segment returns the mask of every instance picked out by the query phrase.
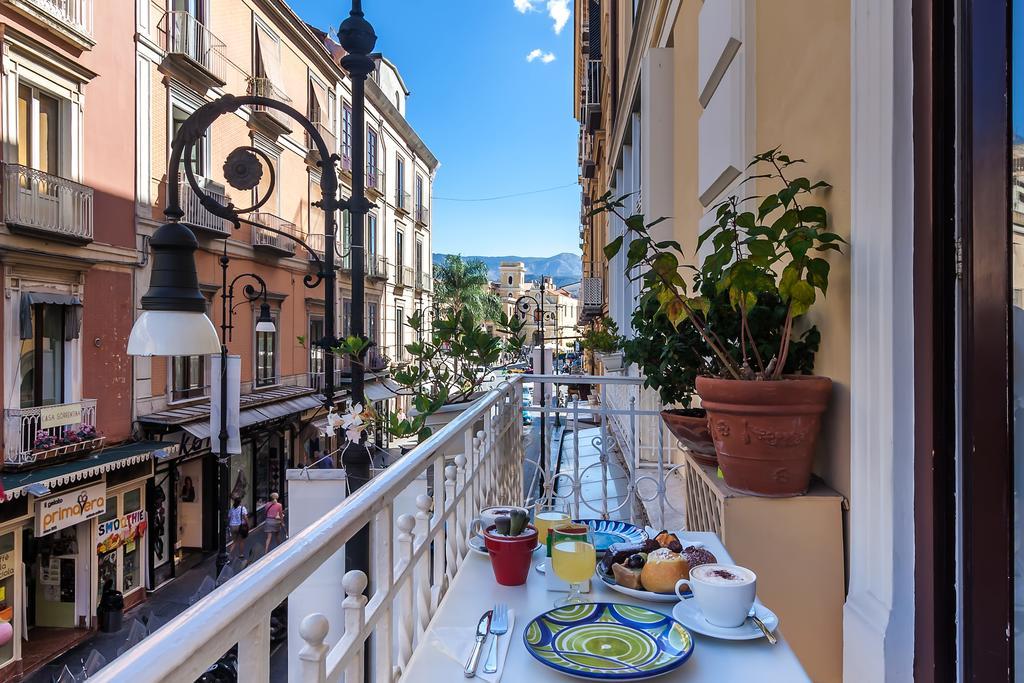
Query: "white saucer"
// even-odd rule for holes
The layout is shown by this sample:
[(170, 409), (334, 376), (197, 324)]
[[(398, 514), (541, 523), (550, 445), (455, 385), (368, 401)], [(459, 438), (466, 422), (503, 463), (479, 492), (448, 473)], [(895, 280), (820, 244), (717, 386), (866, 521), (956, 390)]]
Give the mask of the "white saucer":
[[(474, 535), (469, 537), (468, 543), (470, 550), (479, 554), (486, 556), (488, 556), (488, 552), (484, 544), (483, 539), (476, 535)], [(541, 547), (539, 543), (531, 552), (537, 552), (535, 551)]]
[[(718, 639), (729, 640), (753, 640), (765, 637), (759, 627), (750, 620), (746, 620), (743, 625), (733, 628), (720, 627), (709, 623), (704, 616), (695, 598), (691, 598), (679, 602), (673, 609), (672, 616), (687, 628), (697, 633)], [(756, 615), (761, 619), (769, 631), (774, 632), (779, 624), (778, 616), (762, 604), (756, 601), (754, 605)]]

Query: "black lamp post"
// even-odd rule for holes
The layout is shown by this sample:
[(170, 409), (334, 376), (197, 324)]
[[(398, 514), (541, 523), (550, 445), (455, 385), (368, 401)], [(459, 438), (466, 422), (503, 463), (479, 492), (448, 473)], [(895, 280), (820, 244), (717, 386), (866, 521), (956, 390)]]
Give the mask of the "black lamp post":
[[(352, 306), (351, 335), (364, 340), (364, 219), (371, 205), (365, 197), (365, 81), (375, 64), (370, 54), (377, 40), (372, 27), (363, 16), (360, 0), (353, 0), (353, 9), (339, 31), (342, 46), (349, 53), (341, 60), (352, 81), (353, 103), (352, 196), (347, 200), (338, 199), (338, 155), (328, 148), (318, 129), (302, 114), (288, 105), (266, 97), (226, 95), (200, 107), (183, 123), (173, 140), (168, 165), (167, 199), (164, 213), (169, 221), (157, 229), (149, 242), (154, 256), (150, 288), (141, 301), (143, 312), (133, 327), (127, 348), (130, 355), (154, 356), (205, 355), (226, 352), (205, 312), (206, 302), (198, 286), (194, 254), (199, 245), (190, 229), (179, 221), (185, 216), (180, 204), (179, 182), (182, 169), (190, 188), (207, 211), (232, 223), (236, 230), (243, 223), (280, 235), (304, 247), (318, 267), (316, 273), (305, 276), (304, 285), (313, 289), (324, 283), (325, 315), (323, 339), (310, 341), (324, 349), (324, 407), (333, 407), (335, 358), (329, 350), (340, 344), (336, 334), (336, 284), (335, 255), (337, 210), (349, 210), (352, 220)], [(278, 110), (302, 126), (319, 155), (321, 199), (319, 205), (324, 213), (325, 246), (323, 258), (303, 240), (277, 229), (242, 217), (259, 209), (272, 196), (275, 182), (272, 161), (260, 149), (246, 145), (232, 150), (224, 163), (224, 175), (231, 187), (244, 192), (259, 186), (265, 165), (270, 174), (269, 188), (252, 206), (240, 209), (206, 194), (195, 178), (192, 163), (194, 148), (217, 118), (234, 112), (246, 105)], [(369, 453), (364, 447), (346, 449), (344, 464), (348, 470), (352, 490), (369, 480)], [(345, 546), (347, 569), (369, 570), (369, 534), (365, 528)], [(351, 402), (364, 403), (364, 357), (351, 357)], [(227, 479), (225, 467), (218, 467), (220, 507), (226, 506)], [(221, 454), (226, 451), (226, 426), (221, 433)], [(226, 366), (222, 363), (222, 387), (226, 381)], [(226, 255), (221, 259), (226, 284)], [(222, 300), (227, 321), (228, 299)], [(218, 511), (219, 524), (226, 513)], [(230, 333), (230, 322), (221, 328)], [(230, 296), (226, 286), (221, 297)]]
[[(514, 303), (514, 309), (519, 317), (525, 321), (527, 314), (533, 314), (537, 329), (535, 333), (540, 350), (540, 362), (539, 375), (545, 375), (545, 364), (546, 348), (545, 341), (545, 327), (547, 322), (555, 320), (551, 311), (545, 309), (545, 302), (546, 280), (542, 275), (539, 296), (539, 298), (529, 294), (521, 295)], [(547, 456), (546, 427), (546, 414), (543, 410), (546, 404), (545, 389), (543, 381), (540, 385), (541, 428), (540, 433), (540, 458), (538, 466), (543, 471)], [(510, 300), (512, 295), (508, 294)]]
[[(229, 481), (230, 477), (228, 445), (229, 436), (228, 423), (229, 408), (227, 399), (228, 387), (227, 369), (228, 361), (228, 343), (232, 337), (234, 312), (238, 306), (262, 300), (255, 328), (255, 332), (275, 332), (275, 327), (267, 300), (267, 287), (262, 277), (254, 273), (243, 273), (228, 282), (228, 266), (230, 260), (226, 253), (226, 242), (225, 252), (220, 259), (222, 278), (221, 301), (222, 305), (220, 367), (219, 453), (217, 465), (218, 502), (217, 506), (218, 550), (216, 561), (217, 575), (228, 564), (227, 545), (227, 502), (229, 495)], [(242, 289), (242, 301), (234, 304), (234, 286), (242, 279), (249, 279), (257, 284), (247, 283)]]

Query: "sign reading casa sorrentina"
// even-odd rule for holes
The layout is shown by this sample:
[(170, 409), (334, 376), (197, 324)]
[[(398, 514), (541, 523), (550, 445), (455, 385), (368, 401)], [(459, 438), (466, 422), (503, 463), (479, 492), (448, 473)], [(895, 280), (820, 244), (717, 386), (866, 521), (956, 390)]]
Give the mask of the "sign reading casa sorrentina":
[(40, 429), (46, 429), (73, 424), (78, 424), (82, 422), (82, 405), (79, 403), (75, 403), (41, 407), (40, 412)]
[(92, 518), (102, 515), (105, 510), (105, 495), (106, 491), (104, 483), (97, 483), (84, 488), (67, 492), (35, 501), (36, 536), (43, 536)]
[(139, 510), (125, 514), (118, 518), (98, 524), (97, 529), (98, 533), (97, 552), (101, 554), (112, 551), (121, 545), (132, 541), (141, 539), (146, 529), (146, 515), (144, 510)]

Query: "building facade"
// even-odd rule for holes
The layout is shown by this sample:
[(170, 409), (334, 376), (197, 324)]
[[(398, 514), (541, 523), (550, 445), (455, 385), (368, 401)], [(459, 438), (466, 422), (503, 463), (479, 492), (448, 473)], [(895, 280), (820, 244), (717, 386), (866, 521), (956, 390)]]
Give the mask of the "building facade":
[(498, 297), (508, 316), (516, 315), (515, 303), (522, 297), (530, 297), (526, 300), (530, 309), (525, 315), (525, 323), (521, 333), (529, 344), (534, 343), (541, 321), (538, 304), (543, 296), (544, 305), (544, 331), (546, 343), (559, 350), (573, 349), (578, 336), (579, 305), (577, 299), (568, 290), (556, 286), (552, 278), (545, 276), (538, 282), (528, 280), (524, 262), (500, 262), (498, 282), (492, 283), (492, 290)]
[(779, 146), (806, 161), (800, 175), (826, 179), (833, 187), (819, 197), (834, 229), (848, 244), (843, 257), (832, 255), (829, 289), (807, 316), (823, 333), (814, 371), (835, 383), (814, 467), (818, 478), (843, 497), (844, 601), (812, 640), (801, 642), (788, 627), (787, 636), (814, 680), (902, 681), (1011, 680), (1022, 668), (1020, 514), (1021, 440), (1014, 427), (1020, 401), (1019, 362), (1021, 293), (1020, 80), (1011, 75), (1023, 38), (1009, 3), (860, 2), (801, 3), (576, 0), (574, 110), (580, 123), (579, 157), (585, 276), (595, 278), (591, 315), (606, 311), (628, 337), (638, 289), (624, 274), (625, 248), (609, 262), (602, 246), (628, 232), (617, 217), (587, 215), (595, 200), (608, 191), (627, 198), (627, 212), (670, 218), (653, 229), (656, 239), (677, 239), (692, 264), (703, 257), (697, 238), (715, 219), (711, 207), (736, 190), (753, 155)]
[[(148, 240), (163, 218), (170, 142), (183, 121), (202, 104), (227, 93), (264, 95), (283, 101), (308, 117), (340, 160), (342, 197), (350, 193), (352, 139), (357, 133), (367, 138), (367, 193), (373, 205), (366, 234), (366, 333), (375, 342), (366, 394), (384, 414), (395, 407), (395, 396), (377, 383), (410, 340), (399, 321), (430, 304), (431, 188), (439, 163), (405, 119), (408, 91), (396, 67), (383, 57), (367, 86), (367, 129), (352, 131), (351, 90), (336, 41), (304, 23), (280, 0), (139, 0), (133, 2), (6, 0), (0, 3), (0, 120), (5, 136), (0, 158), (0, 248), (5, 291), (0, 303), (3, 332), (3, 495), (0, 499), (0, 619), (13, 625), (14, 639), (0, 647), (0, 682), (22, 676), (93, 633), (104, 588), (122, 591), (129, 607), (217, 546), (215, 468), (209, 449), (210, 358), (129, 358), (126, 343), (151, 275)], [(239, 496), (258, 519), (271, 491), (286, 496), (283, 471), (331, 450), (320, 434), (323, 354), (307, 342), (324, 335), (324, 291), (302, 285), (325, 249), (317, 161), (303, 128), (276, 112), (247, 107), (216, 122), (188, 162), (206, 193), (239, 206), (262, 203), (253, 220), (304, 240), (313, 256), (276, 233), (245, 225), (237, 230), (206, 212), (186, 186), (181, 191), (184, 220), (198, 237), (197, 270), (214, 324), (221, 323), (221, 255), (229, 256), (228, 279), (251, 271), (265, 280), (276, 332), (255, 332), (257, 306), (248, 305), (237, 283), (229, 351), (241, 357), (243, 450), (231, 460), (231, 494)], [(222, 163), (239, 146), (256, 148), (271, 166), (251, 193), (228, 189)], [(347, 334), (351, 315), (351, 235), (346, 214), (338, 217), (337, 331)], [(350, 367), (339, 361), (336, 399), (345, 400)]]

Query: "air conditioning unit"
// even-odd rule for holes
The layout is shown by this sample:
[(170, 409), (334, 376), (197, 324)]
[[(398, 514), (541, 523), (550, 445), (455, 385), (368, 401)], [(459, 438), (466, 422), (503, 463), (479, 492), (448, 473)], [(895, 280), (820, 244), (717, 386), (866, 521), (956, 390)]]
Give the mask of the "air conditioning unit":
[(583, 277), (580, 292), (582, 309), (586, 312), (600, 311), (603, 306), (603, 282), (602, 278), (594, 277)]

